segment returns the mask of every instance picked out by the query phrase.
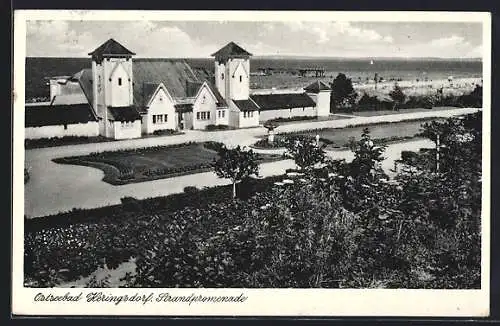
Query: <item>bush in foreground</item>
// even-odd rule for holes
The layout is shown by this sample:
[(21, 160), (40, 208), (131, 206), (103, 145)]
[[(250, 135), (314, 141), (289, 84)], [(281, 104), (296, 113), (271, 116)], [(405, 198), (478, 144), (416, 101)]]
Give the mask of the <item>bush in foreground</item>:
[[(39, 286), (51, 286), (63, 279), (74, 279), (89, 274), (102, 264), (112, 267), (136, 256), (137, 273), (130, 278), (127, 286), (145, 287), (301, 287), (356, 288), (374, 287), (397, 288), (480, 288), (480, 261), (481, 157), (479, 151), (481, 142), (480, 115), (463, 118), (445, 141), (450, 150), (442, 154), (442, 170), (438, 173), (418, 163), (402, 171), (395, 182), (376, 172), (380, 151), (373, 146), (353, 148), (359, 163), (352, 166), (344, 161), (332, 161), (320, 170), (308, 170), (290, 184), (271, 186), (257, 191), (244, 200), (229, 200), (223, 195), (218, 201), (211, 199), (195, 200), (193, 196), (201, 196), (205, 190), (185, 195), (185, 205), (177, 200), (167, 201), (156, 199), (145, 201), (126, 200), (135, 207), (103, 208), (103, 219), (87, 221), (89, 213), (83, 214), (81, 222), (38, 229), (31, 227), (25, 228), (25, 275)], [(364, 136), (358, 145), (365, 144), (368, 137)], [(137, 213), (135, 203), (141, 203)]]

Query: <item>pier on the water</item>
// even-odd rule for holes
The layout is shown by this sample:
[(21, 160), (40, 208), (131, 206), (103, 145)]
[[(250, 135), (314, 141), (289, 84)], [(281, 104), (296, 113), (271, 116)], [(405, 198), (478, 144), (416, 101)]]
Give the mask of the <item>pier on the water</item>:
[(300, 68), (296, 69), (290, 68), (289, 69), (285, 68), (278, 68), (264, 67), (262, 68), (258, 68), (258, 75), (262, 75), (285, 74), (298, 75), (302, 77), (310, 76), (319, 77), (325, 77), (325, 69), (320, 67), (306, 68)]

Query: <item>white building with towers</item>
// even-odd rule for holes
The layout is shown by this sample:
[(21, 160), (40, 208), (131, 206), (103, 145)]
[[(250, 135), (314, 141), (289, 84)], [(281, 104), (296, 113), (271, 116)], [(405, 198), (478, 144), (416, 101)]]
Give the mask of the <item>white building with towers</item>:
[(50, 105), (26, 106), (26, 138), (43, 138), (73, 136), (102, 136), (114, 139), (138, 138), (148, 134), (158, 134), (174, 130), (193, 129), (204, 130), (211, 126), (223, 125), (233, 128), (256, 127), (271, 119), (301, 116), (326, 116), (330, 114), (330, 87), (319, 81), (307, 86), (302, 92), (253, 94), (250, 88), (250, 59), (253, 55), (232, 41), (213, 54), (215, 67), (213, 71), (192, 67), (183, 59), (132, 59), (136, 54), (112, 38), (88, 54), (91, 58), (91, 68), (85, 68), (71, 76), (59, 76), (50, 80)]

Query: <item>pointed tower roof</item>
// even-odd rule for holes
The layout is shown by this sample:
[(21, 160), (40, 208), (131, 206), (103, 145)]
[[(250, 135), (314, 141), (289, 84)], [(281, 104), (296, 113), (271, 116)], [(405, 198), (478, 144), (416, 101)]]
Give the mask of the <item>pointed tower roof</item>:
[(105, 42), (93, 51), (89, 53), (93, 58), (114, 57), (130, 57), (136, 54), (126, 48), (118, 42), (111, 38)]
[(332, 89), (327, 85), (327, 84), (322, 81), (316, 81), (304, 88), (305, 91), (309, 93), (318, 93), (321, 91), (327, 91)]
[(230, 42), (222, 48), (210, 56), (214, 56), (217, 61), (223, 61), (230, 57), (232, 58), (236, 57), (241, 58), (247, 58), (251, 56), (252, 56), (252, 54), (248, 52), (234, 42)]

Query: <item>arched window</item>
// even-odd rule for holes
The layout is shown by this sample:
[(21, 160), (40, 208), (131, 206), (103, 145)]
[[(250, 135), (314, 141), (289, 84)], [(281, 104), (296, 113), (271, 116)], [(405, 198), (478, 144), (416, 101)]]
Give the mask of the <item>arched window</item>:
[(121, 86), (122, 84), (122, 78), (118, 78), (118, 85)]

